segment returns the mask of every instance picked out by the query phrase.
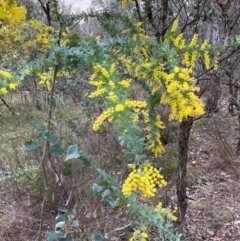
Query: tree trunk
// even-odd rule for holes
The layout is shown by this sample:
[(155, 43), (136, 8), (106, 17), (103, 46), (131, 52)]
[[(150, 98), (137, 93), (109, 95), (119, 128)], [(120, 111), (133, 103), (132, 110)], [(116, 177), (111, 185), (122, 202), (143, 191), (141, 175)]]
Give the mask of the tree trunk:
[(182, 224), (184, 224), (186, 211), (187, 211), (187, 204), (186, 183), (186, 173), (187, 169), (188, 153), (188, 145), (190, 133), (193, 123), (193, 118), (187, 118), (180, 123), (179, 135), (178, 140), (178, 164), (177, 175), (176, 186), (177, 190), (178, 208), (178, 220), (177, 225), (179, 226)]

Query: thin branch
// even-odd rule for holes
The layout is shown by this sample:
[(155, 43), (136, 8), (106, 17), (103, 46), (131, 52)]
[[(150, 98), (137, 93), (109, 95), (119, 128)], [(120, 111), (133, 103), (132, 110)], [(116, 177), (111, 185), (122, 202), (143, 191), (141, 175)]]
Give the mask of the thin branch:
[[(47, 133), (49, 133), (51, 129), (52, 118), (52, 114), (54, 105), (53, 106), (54, 100), (55, 84), (56, 84), (58, 69), (58, 65), (55, 65), (54, 67), (54, 71), (53, 75), (51, 88), (50, 93), (49, 109), (48, 114), (47, 129)], [(46, 158), (49, 152), (49, 149), (50, 143), (48, 138), (44, 144), (44, 148), (43, 153), (41, 159), (41, 164), (43, 172), (44, 178), (45, 191), (49, 186), (48, 185), (48, 179), (46, 169)], [(38, 233), (38, 237), (37, 240), (40, 241), (41, 241), (42, 232), (43, 226), (43, 215), (45, 207), (45, 203), (46, 199), (45, 196), (42, 203), (41, 214), (41, 219)], [(62, 35), (62, 25), (60, 21), (60, 25), (61, 29), (60, 28), (57, 44), (58, 45), (60, 46), (60, 43)], [(55, 9), (57, 12), (57, 5), (54, 5)], [(37, 0), (40, 1), (41, 3), (41, 0)]]
[[(234, 50), (226, 56), (219, 61), (219, 64), (230, 57), (237, 52), (238, 49), (239, 51), (240, 47), (236, 47), (238, 48), (235, 50)], [(211, 67), (211, 68), (196, 76), (193, 76), (197, 79), (207, 73), (213, 70), (214, 66)]]
[(166, 25), (167, 15), (168, 17), (169, 1), (167, 0), (163, 0), (163, 8), (162, 13), (160, 19), (162, 25), (162, 29), (161, 33), (159, 37), (161, 36), (163, 37), (166, 33), (167, 30)]
[(48, 24), (50, 27), (51, 25), (51, 16), (50, 5), (49, 0), (46, 4), (46, 5), (44, 4), (42, 0), (38, 0), (38, 1), (40, 4), (47, 18)]
[(240, 12), (239, 12), (235, 19), (233, 21), (229, 28), (230, 29), (229, 33), (230, 35), (234, 27), (237, 23), (237, 22), (240, 17)]
[(152, 9), (151, 5), (150, 0), (146, 0), (145, 3), (145, 9), (147, 16), (148, 19), (150, 24), (151, 24), (155, 32), (156, 35), (157, 33), (157, 28), (154, 22), (153, 16)]
[[(203, 3), (202, 7), (200, 5), (202, 1), (198, 2), (197, 13), (195, 18), (189, 22), (184, 25), (181, 30), (181, 32), (184, 32), (187, 27), (195, 22), (200, 18), (201, 14), (201, 13), (204, 9), (205, 6), (207, 2), (207, 0), (205, 0)], [(201, 10), (198, 9), (200, 9), (201, 7)]]
[(142, 18), (141, 13), (140, 6), (138, 2), (138, 0), (135, 0), (135, 3), (138, 16), (140, 22), (142, 22)]
[(11, 113), (13, 116), (14, 114), (14, 113), (12, 109), (2, 97), (0, 97), (0, 98), (5, 106), (6, 106)]

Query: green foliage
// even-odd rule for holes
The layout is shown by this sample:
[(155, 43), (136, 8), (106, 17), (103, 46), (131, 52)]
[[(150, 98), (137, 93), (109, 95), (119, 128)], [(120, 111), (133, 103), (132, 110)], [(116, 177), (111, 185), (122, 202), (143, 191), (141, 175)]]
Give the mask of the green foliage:
[(65, 161), (67, 161), (71, 159), (75, 159), (80, 157), (79, 150), (78, 151), (78, 147), (75, 143), (74, 145), (72, 145), (68, 148), (66, 156)]
[(103, 187), (97, 184), (93, 184), (92, 189), (95, 195), (98, 197), (102, 197), (106, 204), (108, 203), (108, 199), (106, 200), (104, 199), (105, 195), (102, 195), (107, 191), (107, 197), (109, 197), (111, 189), (111, 192), (118, 201), (117, 202), (118, 207), (127, 207), (128, 210), (131, 217), (139, 227), (153, 227), (157, 228), (158, 232), (158, 237), (161, 239), (165, 239), (173, 241), (187, 240), (182, 238), (182, 235), (175, 231), (174, 225), (170, 222), (165, 221), (173, 218), (172, 213), (166, 209), (162, 208), (161, 204), (157, 206), (151, 205), (142, 204), (138, 201), (138, 197), (136, 195), (132, 195), (129, 197), (125, 197), (122, 193), (121, 188), (115, 178), (98, 168), (95, 168), (96, 172), (101, 177)]
[[(165, 165), (161, 161), (175, 158), (170, 150), (170, 155), (159, 160), (158, 155), (164, 151), (160, 134), (170, 120), (182, 121), (186, 118), (203, 114), (203, 107), (201, 101), (196, 94), (200, 89), (195, 85), (194, 72), (199, 58), (204, 62), (203, 68), (207, 71), (212, 71), (216, 66), (210, 58), (216, 52), (214, 48), (208, 41), (198, 42), (198, 35), (194, 34), (191, 41), (181, 33), (182, 29), (178, 28), (178, 21), (169, 10), (163, 37), (156, 39), (152, 38), (148, 23), (153, 21), (147, 20), (148, 14), (141, 8), (138, 13), (143, 15), (143, 22), (137, 22), (135, 15), (135, 8), (120, 12), (108, 11), (71, 14), (65, 11), (59, 11), (57, 0), (51, 0), (52, 26), (47, 26), (40, 21), (25, 21), (25, 9), (14, 6), (12, 17), (6, 16), (5, 25), (9, 21), (16, 20), (11, 24), (2, 27), (0, 31), (7, 30), (1, 48), (4, 54), (0, 72), (0, 92), (1, 96), (14, 89), (22, 83), (22, 88), (33, 82), (35, 86), (42, 85), (49, 95), (47, 124), (43, 124), (35, 119), (33, 124), (37, 133), (34, 138), (25, 142), (25, 146), (28, 151), (39, 151), (41, 155), (40, 165), (44, 177), (45, 189), (43, 193), (44, 201), (61, 189), (67, 197), (66, 206), (70, 203), (73, 191), (65, 191), (63, 176), (72, 177), (74, 168), (74, 160), (80, 160), (94, 171), (102, 180), (101, 186), (95, 183), (91, 187), (95, 195), (103, 200), (105, 204), (113, 208), (121, 207), (128, 208), (129, 213), (137, 226), (155, 227), (158, 231), (159, 239), (176, 240), (181, 240), (181, 235), (175, 232), (172, 222), (176, 219), (171, 212), (160, 205), (156, 206), (143, 204), (139, 200), (139, 196), (134, 194), (126, 198), (122, 193), (120, 181), (105, 172), (92, 164), (90, 155), (79, 148), (76, 143), (66, 148), (63, 142), (67, 140), (56, 131), (53, 120), (54, 110), (57, 102), (64, 104), (62, 95), (56, 94), (56, 88), (60, 88), (63, 93), (74, 89), (77, 94), (77, 101), (80, 101), (87, 116), (98, 116), (93, 126), (94, 131), (98, 131), (101, 126), (108, 122), (112, 124), (114, 132), (118, 137), (118, 141), (128, 158), (129, 164), (133, 162), (140, 166), (138, 178), (142, 178), (145, 174), (142, 168), (150, 160), (159, 161), (159, 165)], [(58, 215), (54, 232), (48, 233), (48, 240), (72, 240), (80, 236), (76, 210)], [(11, 172), (5, 176), (0, 176), (2, 182), (13, 181), (25, 183), (27, 175), (32, 193), (37, 193), (37, 184), (39, 180), (39, 169), (34, 166), (27, 166)], [(104, 31), (104, 38), (90, 36), (85, 38), (69, 30), (76, 22), (90, 18), (96, 18)], [(27, 8), (27, 20), (39, 17), (39, 11), (33, 1), (20, 0), (20, 4)], [(224, 50), (239, 49), (239, 36), (225, 39), (223, 46)], [(61, 114), (68, 117), (67, 122), (68, 127), (77, 134), (78, 138), (83, 137), (83, 132), (73, 120), (71, 116)], [(203, 10), (203, 21), (210, 19), (215, 13), (212, 7)], [(50, 172), (56, 174), (60, 183), (59, 187), (48, 182)], [(175, 162), (170, 161), (165, 166), (166, 175), (176, 170)], [(153, 6), (153, 13), (156, 14), (163, 9), (163, 5)], [(94, 233), (94, 240), (100, 241), (104, 239), (101, 235)], [(8, 61), (9, 52), (15, 59)], [(131, 1), (123, 0), (122, 7)], [(74, 81), (80, 75), (82, 76), (80, 82)], [(42, 232), (40, 224), (39, 233), (39, 241)], [(146, 178), (151, 181), (153, 173)], [(89, 94), (92, 89), (91, 84), (96, 90)], [(18, 13), (22, 13), (22, 17), (18, 19)], [(134, 185), (140, 185), (137, 179)], [(171, 112), (163, 112), (169, 108)], [(157, 1), (151, 1), (152, 6)], [(152, 159), (151, 152), (156, 157)], [(172, 152), (176, 152), (174, 145)]]
[(36, 150), (40, 145), (46, 142), (46, 141), (50, 143), (49, 149), (50, 153), (54, 154), (55, 155), (60, 156), (63, 154), (64, 150), (57, 134), (58, 133), (53, 132), (49, 132), (47, 131), (45, 126), (40, 123), (39, 121), (35, 120), (34, 123), (34, 127), (39, 131), (38, 135), (35, 140), (30, 140), (25, 142), (25, 147), (30, 151)]
[(72, 211), (61, 214), (58, 215), (55, 219), (56, 224), (55, 225), (55, 231), (53, 232), (49, 232), (48, 235), (48, 241), (52, 241), (56, 240), (63, 241), (71, 241), (76, 239), (74, 238), (79, 238), (80, 236), (79, 223), (76, 216), (77, 214), (76, 207), (74, 207)]
[(25, 147), (30, 151), (32, 151), (38, 148), (39, 144), (38, 142), (31, 140), (25, 142)]
[(102, 188), (102, 187), (95, 183), (93, 183), (92, 188), (93, 192), (97, 197), (101, 197), (107, 206), (109, 206), (114, 209), (115, 208), (117, 207), (117, 204), (112, 197), (110, 191), (107, 189)]

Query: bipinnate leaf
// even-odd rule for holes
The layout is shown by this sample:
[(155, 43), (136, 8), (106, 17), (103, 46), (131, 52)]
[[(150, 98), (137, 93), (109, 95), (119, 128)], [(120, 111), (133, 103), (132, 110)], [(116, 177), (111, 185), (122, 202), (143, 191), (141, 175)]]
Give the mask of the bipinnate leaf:
[(92, 188), (93, 192), (97, 197), (101, 197), (102, 191), (103, 193), (103, 188), (97, 184), (95, 183), (93, 183)]
[(117, 204), (114, 199), (113, 199), (109, 190), (105, 190), (102, 194), (103, 195), (101, 195), (103, 199), (107, 206), (109, 206), (114, 209), (115, 208), (117, 207)]

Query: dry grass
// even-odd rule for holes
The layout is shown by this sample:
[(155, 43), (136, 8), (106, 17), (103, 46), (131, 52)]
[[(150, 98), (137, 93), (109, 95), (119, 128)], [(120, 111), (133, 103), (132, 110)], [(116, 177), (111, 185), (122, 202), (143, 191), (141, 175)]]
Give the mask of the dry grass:
[[(236, 119), (220, 112), (211, 117), (195, 122), (191, 137), (189, 153), (188, 182), (189, 207), (187, 215), (187, 227), (186, 234), (191, 241), (211, 240), (228, 240), (233, 241), (240, 240), (240, 212), (239, 158), (233, 155), (237, 140), (236, 129)], [(55, 199), (47, 203), (44, 215), (44, 240), (46, 240), (46, 233), (54, 229), (54, 220), (59, 208), (64, 207), (68, 196), (69, 190), (73, 190), (73, 196), (68, 206), (70, 210), (76, 203), (78, 207), (78, 217), (82, 235), (87, 239), (91, 240), (94, 229), (105, 236), (109, 240), (127, 240), (133, 226), (125, 210), (114, 211), (107, 207), (91, 193), (91, 186), (93, 182), (100, 182), (93, 172), (79, 160), (73, 161), (74, 170), (71, 177), (64, 179), (64, 188), (60, 187), (56, 181), (56, 177), (49, 164), (48, 169), (49, 181), (55, 190)], [(59, 135), (65, 148), (74, 143), (91, 155), (93, 163), (113, 174), (120, 182), (125, 178), (128, 159), (123, 153), (109, 123), (105, 123), (99, 132), (95, 133), (91, 130), (92, 120), (85, 115), (80, 105), (70, 102), (65, 106), (57, 107), (54, 113), (53, 128)], [(39, 223), (40, 211), (43, 192), (41, 174), (36, 187), (39, 193), (33, 193), (28, 177), (24, 175), (24, 181), (20, 178), (8, 184), (0, 182), (0, 240), (13, 240), (21, 241), (36, 240)], [(16, 115), (12, 116), (1, 106), (3, 111), (0, 117), (1, 128), (0, 133), (0, 172), (5, 173), (24, 165), (30, 165), (39, 166), (41, 151), (28, 152), (24, 147), (24, 142), (30, 138), (34, 138), (36, 134), (32, 124), (34, 118), (41, 122), (45, 122), (46, 111), (36, 111), (29, 100), (27, 105), (18, 99), (12, 102)], [(177, 147), (172, 141), (177, 137), (170, 132), (173, 138), (167, 146), (165, 154), (157, 160), (157, 164), (162, 166), (164, 174), (168, 179), (169, 185), (158, 197), (167, 205), (176, 205), (175, 185), (176, 159)], [(79, 129), (80, 135), (68, 123), (69, 116)], [(63, 168), (59, 164), (55, 169), (60, 173)], [(57, 160), (61, 163), (63, 156)]]
[(189, 182), (188, 189), (189, 200), (188, 219), (188, 236), (190, 240), (215, 240), (221, 241), (228, 240), (233, 241), (240, 240), (240, 228), (238, 224), (240, 219), (239, 213), (240, 211), (240, 196), (239, 194), (240, 186), (238, 181), (239, 177), (239, 158), (234, 155), (235, 145), (237, 141), (236, 130), (236, 120), (232, 117), (221, 111), (220, 113), (206, 119), (202, 119), (196, 123), (193, 131), (190, 152), (190, 161), (188, 171)]
[[(90, 154), (95, 165), (114, 172), (119, 168), (120, 164), (124, 167), (124, 156), (115, 136), (112, 133), (111, 127), (107, 122), (103, 127), (99, 133), (95, 133), (91, 130), (92, 120), (85, 115), (80, 105), (71, 102), (64, 106), (56, 107), (52, 123), (54, 131), (58, 133), (65, 149), (72, 144), (77, 143), (80, 148)], [(31, 106), (31, 98), (28, 99), (27, 104), (22, 102), (21, 97), (17, 95), (16, 99), (8, 100), (14, 108), (15, 116), (8, 112), (7, 108), (1, 107), (3, 111), (0, 120), (1, 124), (0, 137), (0, 159), (1, 157), (0, 167), (1, 179), (8, 179), (7, 173), (12, 172), (17, 172), (19, 168), (29, 165), (39, 167), (42, 153), (41, 149), (31, 152), (27, 151), (23, 143), (29, 139), (34, 139), (37, 133), (33, 126), (33, 120), (38, 119), (42, 124), (46, 123), (47, 112), (43, 110), (39, 111)], [(7, 183), (3, 182), (0, 183), (1, 192), (0, 207), (1, 217), (0, 240), (36, 240), (39, 223), (41, 204), (43, 197), (43, 182), (40, 172), (40, 176), (35, 187), (28, 183), (29, 176), (24, 174)], [(91, 190), (91, 186), (93, 182), (100, 182), (95, 175), (80, 159), (73, 162), (73, 172), (71, 177), (64, 177), (64, 187), (59, 186), (56, 182), (56, 176), (50, 164), (47, 166), (50, 186), (54, 188), (55, 192), (54, 200), (49, 199), (45, 208), (44, 221), (44, 233), (54, 230), (54, 219), (60, 208), (66, 208), (65, 204), (72, 189), (73, 195), (67, 207), (70, 211), (74, 204), (77, 204), (79, 212), (79, 221), (83, 223), (87, 222), (89, 225), (83, 233), (91, 232), (94, 228), (94, 224), (98, 228), (105, 218), (106, 210), (102, 210), (102, 203), (98, 203)], [(54, 169), (60, 174), (62, 170), (61, 163), (64, 157), (61, 157), (57, 160), (59, 164), (55, 165)], [(80, 134), (74, 131), (72, 126), (68, 124), (69, 117), (79, 128)], [(124, 172), (121, 171), (118, 175), (120, 180)], [(31, 193), (33, 188), (38, 190), (38, 193)]]

